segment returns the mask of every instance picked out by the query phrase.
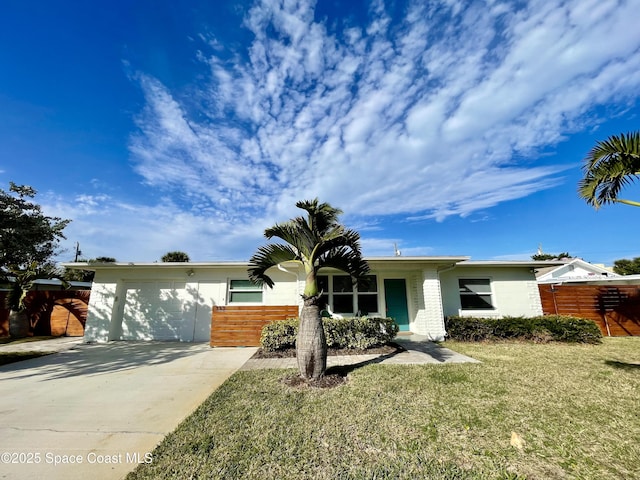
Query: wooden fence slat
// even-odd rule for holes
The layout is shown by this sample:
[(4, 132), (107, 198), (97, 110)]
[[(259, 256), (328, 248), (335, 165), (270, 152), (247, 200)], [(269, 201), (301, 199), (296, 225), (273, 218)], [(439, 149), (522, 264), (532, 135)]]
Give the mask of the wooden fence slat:
[(298, 305), (291, 306), (216, 306), (212, 309), (211, 332), (210, 346), (259, 346), (262, 328), (267, 324), (273, 321), (282, 320), (298, 316)]
[(542, 306), (544, 314), (555, 314), (576, 316), (585, 318), (595, 321), (604, 335), (619, 336), (635, 336), (640, 335), (640, 287), (631, 285), (557, 285), (541, 284), (539, 288)]

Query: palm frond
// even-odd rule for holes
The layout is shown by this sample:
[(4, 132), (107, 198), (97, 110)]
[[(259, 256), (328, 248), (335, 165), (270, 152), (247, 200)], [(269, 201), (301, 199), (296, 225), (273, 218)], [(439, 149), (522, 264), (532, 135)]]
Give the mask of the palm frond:
[(328, 231), (332, 227), (339, 225), (338, 220), (339, 216), (343, 213), (340, 209), (333, 207), (327, 203), (319, 203), (318, 197), (317, 199), (300, 201), (296, 203), (296, 207), (303, 209), (308, 213), (307, 222), (310, 231), (314, 232), (319, 237), (324, 236)]
[(317, 260), (315, 265), (316, 271), (324, 267), (335, 268), (340, 270), (350, 275), (356, 279), (366, 275), (370, 271), (368, 263), (362, 257), (359, 251), (356, 251), (346, 246), (332, 249), (323, 253)]
[(305, 218), (297, 217), (284, 223), (277, 224), (265, 230), (265, 237), (269, 239), (276, 237), (293, 246), (300, 252), (308, 254), (317, 242), (317, 240), (313, 234), (308, 228)]
[(613, 135), (606, 140), (597, 143), (585, 158), (583, 167), (584, 177), (579, 181), (578, 188), (579, 195), (595, 208), (599, 208), (603, 204), (611, 203), (620, 201), (618, 197), (622, 189), (635, 181), (640, 173), (640, 131), (617, 136)]
[(259, 248), (257, 252), (252, 256), (249, 262), (248, 275), (250, 280), (254, 283), (258, 285), (266, 284), (268, 287), (273, 288), (274, 284), (273, 280), (265, 273), (270, 268), (287, 261), (300, 260), (299, 256), (295, 249), (290, 245), (274, 244), (269, 244)]

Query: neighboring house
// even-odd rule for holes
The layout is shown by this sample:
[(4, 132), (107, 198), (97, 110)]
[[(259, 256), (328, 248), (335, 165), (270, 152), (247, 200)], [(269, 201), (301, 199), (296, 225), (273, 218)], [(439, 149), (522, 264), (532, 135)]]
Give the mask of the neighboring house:
[(565, 264), (552, 269), (537, 277), (544, 314), (558, 314), (592, 319), (606, 336), (640, 336), (640, 275), (619, 275), (603, 267), (586, 262), (580, 259), (574, 259)]
[(595, 265), (578, 258), (575, 258), (559, 266), (553, 267), (544, 271), (538, 271), (537, 279), (538, 283), (552, 283), (575, 282), (592, 281), (601, 280), (610, 281), (623, 277), (602, 266)]
[[(105, 342), (111, 340), (157, 340), (206, 341), (210, 339), (212, 313), (219, 311), (245, 311), (248, 319), (259, 315), (261, 310), (287, 306), (295, 312), (301, 305), (301, 294), (304, 289), (304, 274), (296, 263), (288, 263), (269, 272), (275, 283), (274, 288), (258, 287), (247, 281), (247, 262), (212, 262), (208, 263), (125, 263), (97, 264), (73, 263), (64, 266), (95, 271), (85, 335), (85, 341)], [(401, 330), (427, 336), (436, 341), (445, 337), (444, 317), (453, 315), (501, 317), (507, 315), (533, 316), (543, 314), (534, 269), (560, 264), (547, 261), (470, 261), (468, 257), (456, 256), (428, 257), (395, 257), (367, 258), (372, 273), (354, 286), (344, 273), (328, 269), (321, 271), (318, 280), (326, 304), (330, 305), (333, 312), (345, 315), (364, 314), (371, 316), (389, 316), (395, 318)]]

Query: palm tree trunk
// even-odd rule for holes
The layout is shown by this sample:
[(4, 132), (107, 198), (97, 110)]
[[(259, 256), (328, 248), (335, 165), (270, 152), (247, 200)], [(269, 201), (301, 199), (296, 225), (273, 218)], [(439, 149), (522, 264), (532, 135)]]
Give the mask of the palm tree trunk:
[(10, 310), (9, 321), (9, 332), (11, 338), (23, 338), (28, 336), (30, 323), (28, 313), (25, 311), (20, 311)]
[(309, 380), (316, 380), (322, 377), (326, 371), (327, 355), (327, 351), (326, 340), (318, 303), (319, 301), (319, 295), (312, 296), (303, 296), (304, 304), (300, 317), (300, 322), (296, 345), (296, 352), (299, 371), (302, 378)]

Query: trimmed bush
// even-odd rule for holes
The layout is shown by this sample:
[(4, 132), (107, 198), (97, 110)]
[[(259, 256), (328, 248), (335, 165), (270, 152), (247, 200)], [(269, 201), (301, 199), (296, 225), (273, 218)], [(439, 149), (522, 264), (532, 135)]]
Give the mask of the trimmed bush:
[(445, 323), (448, 338), (463, 341), (475, 341), (509, 339), (529, 340), (542, 343), (552, 341), (556, 341), (580, 343), (600, 343), (602, 335), (597, 325), (591, 320), (575, 317), (556, 315), (534, 317), (514, 317), (492, 318), (465, 317), (453, 316), (446, 318)]
[(297, 334), (299, 321), (298, 318), (291, 318), (281, 321), (274, 321), (264, 326), (262, 330), (260, 342), (262, 348), (268, 351), (272, 351), (283, 350), (295, 345)]
[[(365, 349), (383, 345), (393, 340), (400, 329), (392, 318), (383, 318), (356, 317), (343, 319), (331, 318), (323, 318), (323, 321), (328, 348), (342, 348)], [(268, 351), (276, 351), (295, 347), (299, 321), (297, 318), (283, 321), (275, 321), (263, 327), (261, 338), (261, 347)]]

